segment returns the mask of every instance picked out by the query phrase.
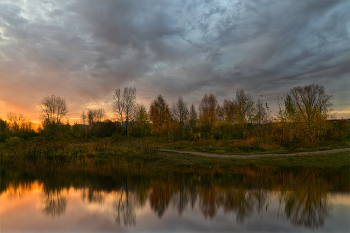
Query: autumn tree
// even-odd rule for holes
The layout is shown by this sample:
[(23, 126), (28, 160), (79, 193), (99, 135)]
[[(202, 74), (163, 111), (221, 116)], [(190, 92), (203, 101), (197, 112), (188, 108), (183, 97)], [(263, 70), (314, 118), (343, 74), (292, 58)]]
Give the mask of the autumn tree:
[(259, 124), (262, 124), (267, 122), (267, 112), (262, 100), (259, 98), (257, 103), (255, 107), (255, 114), (254, 119), (255, 117), (255, 122)]
[(224, 102), (221, 107), (222, 109), (223, 115), (223, 119), (226, 124), (234, 124), (235, 122), (236, 107), (234, 102), (230, 100), (226, 100), (225, 98)]
[(179, 140), (183, 139), (184, 135), (184, 132), (189, 129), (188, 124), (188, 117), (189, 113), (188, 111), (187, 104), (183, 99), (180, 95), (176, 103), (173, 103), (172, 112), (172, 116), (173, 120), (171, 126), (171, 131), (173, 138), (173, 140)]
[(180, 95), (179, 97), (177, 103), (173, 105), (173, 109), (172, 113), (173, 113), (175, 119), (182, 125), (187, 121), (188, 115), (188, 111), (187, 104)]
[(152, 131), (156, 134), (161, 134), (167, 131), (170, 123), (171, 121), (171, 114), (169, 106), (164, 99), (162, 95), (158, 95), (158, 97), (151, 104), (149, 111), (149, 117), (152, 124)]
[(254, 110), (254, 101), (252, 96), (244, 91), (243, 89), (237, 89), (236, 94), (236, 98), (234, 102), (234, 104), (236, 108), (236, 122), (240, 125), (242, 126), (247, 123), (251, 121), (253, 116)]
[(307, 85), (303, 87), (293, 87), (288, 94), (290, 97), (290, 103), (287, 109), (289, 112), (294, 113), (295, 118), (299, 119), (310, 124), (314, 121), (327, 119), (332, 104), (331, 100), (332, 96), (325, 93), (325, 88), (319, 85), (311, 84), (312, 85)]
[(197, 124), (197, 113), (195, 108), (193, 104), (192, 104), (190, 109), (189, 116), (189, 125), (192, 130), (194, 130), (196, 128)]
[(332, 104), (331, 100), (332, 96), (326, 94), (324, 87), (319, 85), (312, 84), (310, 85), (306, 85), (303, 87), (298, 86), (293, 88), (289, 91), (285, 100), (285, 110), (289, 120), (300, 126), (299, 131), (303, 133), (306, 137), (309, 143), (314, 143), (319, 140), (323, 133), (326, 126), (326, 121), (330, 111)]
[(285, 116), (288, 120), (292, 120), (296, 115), (296, 110), (292, 101), (291, 95), (287, 94), (285, 99), (284, 102), (285, 112)]
[(134, 110), (134, 114), (133, 118), (135, 119), (135, 123), (132, 127), (132, 136), (144, 136), (148, 134), (149, 132), (149, 118), (145, 106), (141, 105), (136, 105), (135, 109)]
[(209, 132), (213, 127), (217, 120), (217, 111), (219, 107), (216, 97), (211, 93), (209, 95), (205, 94), (199, 106), (199, 121), (201, 125), (203, 131)]
[(61, 124), (61, 119), (66, 116), (68, 112), (66, 100), (63, 98), (59, 96), (51, 95), (52, 96), (47, 96), (42, 99), (39, 105), (40, 108), (42, 113), (42, 117), (43, 117), (45, 122), (49, 124), (53, 123), (60, 124)]
[(218, 130), (222, 132), (230, 133), (234, 130), (233, 127), (235, 120), (236, 108), (234, 102), (230, 100), (226, 100), (226, 98), (223, 103), (220, 107), (217, 108), (217, 112), (218, 120), (216, 130)]
[(216, 109), (216, 126), (220, 126), (224, 124), (224, 119), (225, 121), (224, 114), (224, 109), (218, 104), (217, 108)]
[(128, 135), (128, 129), (129, 121), (130, 121), (132, 117), (133, 109), (136, 103), (136, 88), (134, 87), (125, 87), (122, 93), (121, 89), (116, 89), (114, 95), (114, 104), (115, 110), (121, 123), (125, 122), (126, 135)]

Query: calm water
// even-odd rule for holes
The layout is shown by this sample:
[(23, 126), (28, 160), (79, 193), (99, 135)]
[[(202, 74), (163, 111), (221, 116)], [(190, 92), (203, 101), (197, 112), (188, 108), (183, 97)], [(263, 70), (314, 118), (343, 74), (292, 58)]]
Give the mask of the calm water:
[(0, 200), (1, 232), (32, 231), (44, 231), (99, 232), (103, 231), (132, 232), (138, 231), (147, 232), (221, 232), (237, 230), (241, 232), (269, 232), (274, 231), (297, 232), (350, 232), (350, 208), (349, 173), (325, 174), (313, 170), (297, 171), (281, 171), (265, 172), (248, 169), (241, 174), (221, 176), (214, 176), (195, 174), (163, 174), (158, 177), (149, 177), (127, 174), (103, 174), (98, 172), (80, 173), (65, 173), (59, 172), (37, 175), (14, 172), (2, 171)]

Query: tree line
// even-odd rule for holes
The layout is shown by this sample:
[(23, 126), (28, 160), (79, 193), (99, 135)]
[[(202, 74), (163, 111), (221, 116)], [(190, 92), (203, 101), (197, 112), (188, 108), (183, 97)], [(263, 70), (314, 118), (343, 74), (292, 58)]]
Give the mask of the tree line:
[[(263, 139), (267, 137), (279, 144), (294, 144), (301, 143), (311, 145), (317, 144), (331, 138), (337, 140), (344, 135), (331, 127), (327, 121), (332, 106), (331, 95), (326, 94), (325, 87), (313, 84), (302, 87), (293, 87), (286, 95), (278, 97), (278, 111), (273, 115), (268, 106), (260, 97), (256, 102), (250, 94), (241, 89), (236, 90), (234, 99), (225, 99), (220, 105), (214, 93), (205, 94), (197, 109), (193, 104), (189, 105), (181, 96), (170, 106), (162, 95), (158, 95), (147, 110), (145, 106), (136, 103), (136, 87), (126, 87), (122, 89), (116, 89), (113, 95), (113, 108), (118, 121), (112, 121), (106, 118), (105, 110), (101, 108), (97, 109), (88, 109), (81, 114), (81, 124), (76, 123), (72, 126), (62, 121), (68, 115), (68, 106), (66, 100), (62, 97), (53, 95), (44, 97), (39, 104), (43, 121), (40, 133), (48, 137), (62, 136), (68, 134), (75, 138), (108, 137), (114, 136), (123, 137), (144, 137), (153, 136), (173, 141), (183, 140), (220, 139), (241, 139), (252, 137)], [(34, 133), (27, 124), (20, 123), (24, 117), (10, 112), (7, 117), (8, 121), (0, 120), (2, 141), (11, 134), (21, 136), (18, 132)]]

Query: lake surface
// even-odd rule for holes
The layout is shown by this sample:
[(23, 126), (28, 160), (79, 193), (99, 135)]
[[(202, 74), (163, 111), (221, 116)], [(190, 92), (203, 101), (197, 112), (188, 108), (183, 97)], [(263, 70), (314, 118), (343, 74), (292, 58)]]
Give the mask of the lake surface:
[(1, 170), (1, 185), (0, 204), (1, 232), (36, 231), (63, 232), (140, 232), (224, 232), (236, 230), (240, 232), (269, 232), (273, 231), (294, 232), (350, 232), (350, 205), (349, 172), (333, 174), (313, 170), (291, 171), (258, 171), (248, 168), (239, 173), (228, 175), (212, 175), (167, 173), (157, 176), (150, 176), (130, 174), (106, 174), (97, 171), (85, 172), (52, 172), (39, 175)]

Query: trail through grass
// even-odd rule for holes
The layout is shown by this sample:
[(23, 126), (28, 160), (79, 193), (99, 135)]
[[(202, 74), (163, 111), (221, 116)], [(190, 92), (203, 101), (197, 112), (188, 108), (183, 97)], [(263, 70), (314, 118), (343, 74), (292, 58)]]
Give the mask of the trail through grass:
[(251, 154), (242, 154), (238, 155), (232, 154), (223, 154), (207, 153), (191, 151), (170, 150), (168, 149), (159, 149), (159, 151), (168, 152), (179, 153), (196, 155), (205, 157), (222, 158), (230, 158), (241, 159), (256, 158), (260, 157), (279, 156), (292, 156), (311, 155), (309, 156), (316, 155), (337, 154), (350, 151), (350, 148), (344, 148), (340, 149), (337, 149), (321, 151), (304, 152), (292, 153), (285, 154), (275, 153), (265, 154), (267, 153), (261, 154), (255, 154), (257, 153)]

